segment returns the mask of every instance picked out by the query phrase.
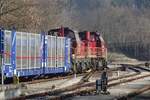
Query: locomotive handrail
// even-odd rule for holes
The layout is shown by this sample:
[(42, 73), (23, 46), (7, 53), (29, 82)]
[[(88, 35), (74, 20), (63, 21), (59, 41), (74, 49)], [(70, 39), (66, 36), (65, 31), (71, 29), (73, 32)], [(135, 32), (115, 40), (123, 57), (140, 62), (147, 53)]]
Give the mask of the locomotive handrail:
[[(82, 48), (72, 48), (72, 49), (74, 53), (76, 56), (87, 56), (87, 55), (103, 56), (103, 57), (106, 57), (107, 55), (106, 53), (107, 52), (107, 48), (102, 48), (102, 47), (87, 47), (86, 49), (84, 49), (84, 51), (81, 51)], [(95, 52), (92, 52), (92, 50), (91, 49), (94, 49), (95, 50)], [(82, 53), (85, 53), (85, 54), (82, 54)], [(91, 52), (92, 52), (92, 53)]]

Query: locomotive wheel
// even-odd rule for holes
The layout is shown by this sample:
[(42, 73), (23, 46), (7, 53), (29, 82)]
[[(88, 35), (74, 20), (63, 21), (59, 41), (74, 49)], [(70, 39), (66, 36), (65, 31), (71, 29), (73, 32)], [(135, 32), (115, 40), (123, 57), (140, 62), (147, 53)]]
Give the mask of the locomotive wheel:
[(76, 63), (72, 63), (71, 73), (72, 72), (73, 73), (77, 73), (77, 64)]
[(91, 59), (91, 68), (92, 70), (96, 70), (96, 68), (95, 64), (94, 59)]
[(90, 68), (89, 63), (87, 62), (85, 62), (86, 70), (89, 70)]
[(88, 66), (91, 70), (92, 69), (92, 65), (91, 62), (88, 62)]
[(102, 66), (103, 70), (105, 68), (107, 68), (107, 61), (104, 59), (102, 59)]
[(76, 66), (76, 72), (79, 73), (79, 65), (77, 61)]
[(82, 67), (81, 62), (78, 62), (76, 63), (77, 73), (82, 73)]
[(84, 62), (81, 62), (82, 72), (86, 71), (86, 67)]
[(80, 62), (79, 65), (79, 72), (82, 73), (83, 71), (82, 62)]
[(96, 62), (96, 70), (99, 70), (100, 68), (100, 67), (99, 63), (101, 62), (97, 61)]
[(95, 58), (93, 61), (94, 62), (93, 65), (94, 70), (97, 70), (97, 62)]
[(98, 60), (97, 58), (96, 64), (97, 70), (103, 70), (103, 60), (99, 58)]

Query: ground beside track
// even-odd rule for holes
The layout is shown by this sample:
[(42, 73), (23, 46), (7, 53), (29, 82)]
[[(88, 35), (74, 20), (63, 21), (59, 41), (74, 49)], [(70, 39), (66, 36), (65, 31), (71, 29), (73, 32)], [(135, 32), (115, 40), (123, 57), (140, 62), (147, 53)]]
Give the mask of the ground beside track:
[[(84, 96), (79, 95), (72, 98), (68, 98), (65, 100), (117, 100), (117, 98), (123, 97), (133, 92), (134, 91), (139, 91), (137, 90), (144, 88), (142, 87), (149, 86), (150, 84), (150, 77), (146, 77), (148, 78), (145, 78), (133, 81), (128, 83), (124, 83), (116, 86), (111, 87), (107, 90), (111, 93), (107, 95), (98, 94), (100, 95), (91, 94)], [(130, 100), (150, 100), (150, 90), (147, 92), (145, 92), (141, 94), (129, 99)], [(144, 72), (141, 74), (145, 74), (148, 72), (144, 73)], [(114, 80), (113, 82), (115, 82)], [(110, 83), (111, 85), (111, 82)]]
[[(84, 77), (82, 76), (77, 76), (76, 78), (74, 77), (66, 79), (56, 80), (42, 82), (33, 84), (26, 84), (23, 88), (19, 88), (6, 91), (0, 93), (0, 99), (8, 98), (17, 97), (21, 95), (23, 96), (25, 95), (29, 95), (33, 94), (40, 93), (48, 91), (51, 91), (67, 87), (71, 86), (79, 82), (80, 82), (80, 80)], [(100, 72), (96, 73), (98, 74), (92, 74), (92, 76), (91, 76), (89, 81), (96, 81), (94, 80), (100, 77)], [(113, 76), (112, 74), (109, 75)], [(116, 71), (115, 73), (117, 73)]]
[[(24, 88), (21, 88), (10, 91), (1, 92), (0, 95), (1, 98), (0, 99), (4, 99), (1, 97), (5, 97), (10, 98), (14, 96), (26, 95), (31, 94), (41, 93), (47, 91), (63, 88), (71, 86), (74, 84), (78, 83), (82, 78), (84, 76), (80, 76), (76, 78), (74, 78), (74, 77), (70, 79), (65, 79), (50, 81), (43, 82), (39, 83), (31, 84), (26, 85)], [(108, 100), (116, 97), (121, 95), (122, 94), (120, 93), (125, 94), (124, 92), (121, 92), (121, 90), (124, 91), (128, 91), (124, 89), (128, 88), (126, 87), (127, 88), (122, 88), (126, 86), (125, 85), (124, 83), (123, 85), (115, 86), (114, 87), (109, 89), (110, 93), (111, 91), (114, 92), (115, 90), (116, 95), (112, 93), (114, 95), (106, 95), (108, 96), (103, 95), (93, 96), (94, 95), (82, 96), (76, 96), (70, 99), (76, 100), (77, 98), (77, 100), (81, 98), (81, 100), (88, 100), (88, 99), (92, 100), (96, 100), (97, 97), (98, 99), (99, 100), (101, 99), (99, 98), (103, 98), (100, 100), (106, 100), (104, 99)], [(120, 76), (127, 75), (133, 73), (137, 73), (133, 71), (135, 70), (129, 69), (131, 70), (123, 71), (116, 71), (112, 73), (109, 73), (109, 79), (114, 78)], [(100, 78), (100, 74), (101, 76), (100, 72), (99, 74), (94, 74), (90, 77), (89, 82), (95, 82), (96, 79)], [(109, 66), (110, 68), (117, 67), (121, 66), (116, 64), (115, 66), (113, 65)], [(125, 92), (128, 93), (132, 90), (131, 88), (130, 90), (130, 86), (133, 86), (129, 84), (127, 86), (129, 85), (129, 89), (128, 90), (129, 92)], [(40, 98), (45, 99), (50, 97), (44, 96), (42, 97), (37, 97)], [(145, 71), (141, 69), (136, 69), (143, 73), (145, 72)], [(134, 87), (137, 84), (133, 84)], [(32, 99), (36, 99), (38, 98), (34, 98)], [(132, 67), (134, 66), (129, 66)], [(137, 82), (132, 82), (135, 83)]]
[(147, 91), (139, 95), (134, 97), (135, 98), (131, 98), (131, 100), (150, 100), (150, 90), (148, 91)]
[(40, 93), (51, 90), (62, 88), (73, 85), (74, 84), (80, 81), (82, 77), (83, 76), (78, 76), (80, 77), (74, 78), (64, 79), (52, 81), (48, 81), (39, 83), (31, 84), (27, 84), (23, 87), (22, 88), (18, 88), (10, 90), (3, 92), (0, 93), (0, 99), (6, 99), (20, 96), (21, 95), (26, 95), (31, 94)]

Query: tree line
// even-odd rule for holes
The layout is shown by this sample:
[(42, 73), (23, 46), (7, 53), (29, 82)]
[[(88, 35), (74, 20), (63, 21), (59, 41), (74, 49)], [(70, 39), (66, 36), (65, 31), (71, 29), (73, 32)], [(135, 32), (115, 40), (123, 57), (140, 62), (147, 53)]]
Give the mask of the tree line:
[[(8, 29), (12, 28), (13, 25), (17, 30), (22, 31), (38, 32), (43, 31), (48, 31), (49, 29), (61, 26), (68, 26), (73, 29), (76, 29), (80, 31), (87, 30), (93, 31), (97, 30), (102, 34), (105, 39), (110, 50), (114, 50), (131, 55), (133, 54), (138, 51), (140, 53), (141, 52), (145, 55), (138, 55), (138, 58), (146, 58), (143, 56), (147, 56), (146, 59), (150, 59), (148, 56), (149, 52), (148, 47), (150, 42), (149, 37), (150, 39), (150, 11), (149, 13), (150, 4), (149, 0), (0, 0), (0, 26), (4, 27), (4, 28)], [(133, 43), (132, 46), (129, 44)], [(133, 51), (134, 53), (129, 53)], [(126, 50), (123, 49), (126, 48)], [(136, 45), (136, 50), (135, 48)]]

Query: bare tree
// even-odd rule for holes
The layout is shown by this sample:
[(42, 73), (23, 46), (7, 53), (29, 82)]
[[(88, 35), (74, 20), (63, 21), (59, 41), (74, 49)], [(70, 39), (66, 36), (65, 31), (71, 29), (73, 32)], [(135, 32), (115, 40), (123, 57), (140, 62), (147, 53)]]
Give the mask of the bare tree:
[(29, 18), (29, 12), (31, 8), (32, 7), (38, 4), (34, 4), (33, 2), (28, 2), (25, 0), (1, 0), (0, 3), (0, 26), (2, 26), (6, 28), (12, 28), (13, 26), (17, 28), (18, 29), (22, 30), (27, 27), (29, 23), (30, 23), (32, 19)]

